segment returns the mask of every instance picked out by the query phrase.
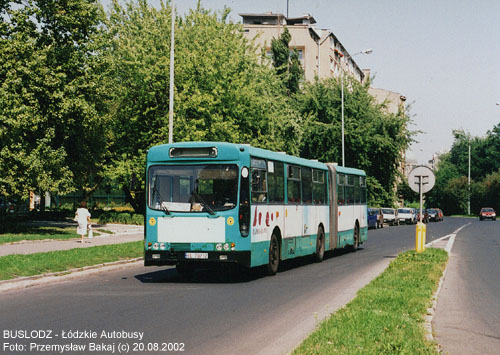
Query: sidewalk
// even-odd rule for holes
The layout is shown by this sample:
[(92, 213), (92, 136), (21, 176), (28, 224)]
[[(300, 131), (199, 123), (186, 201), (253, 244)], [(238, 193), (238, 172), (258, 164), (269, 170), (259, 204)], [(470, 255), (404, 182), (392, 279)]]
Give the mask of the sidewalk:
[[(63, 250), (67, 250), (77, 248), (86, 248), (101, 245), (116, 244), (143, 240), (144, 236), (143, 233), (144, 227), (136, 225), (108, 224), (104, 225), (92, 224), (94, 232), (101, 234), (91, 239), (85, 238), (85, 243), (81, 243), (80, 239), (60, 240), (50, 240), (26, 241), (10, 244), (6, 244), (0, 245), (0, 257), (12, 254), (31, 254), (41, 252), (45, 252)], [(64, 222), (32, 222), (38, 224), (48, 224), (56, 226), (74, 226), (76, 230), (76, 223), (63, 221)], [(97, 229), (104, 229), (112, 232), (113, 234), (98, 232)]]

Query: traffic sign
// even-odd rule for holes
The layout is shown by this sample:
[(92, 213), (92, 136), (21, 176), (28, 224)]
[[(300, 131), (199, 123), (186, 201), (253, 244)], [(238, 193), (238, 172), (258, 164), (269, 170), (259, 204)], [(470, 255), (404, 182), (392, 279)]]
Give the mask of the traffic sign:
[[(411, 170), (408, 176), (408, 184), (412, 190), (418, 193), (425, 193), (430, 191), (433, 187), (435, 183), (435, 176), (433, 172), (429, 167), (425, 166), (417, 166)], [(422, 190), (420, 192), (420, 185)]]

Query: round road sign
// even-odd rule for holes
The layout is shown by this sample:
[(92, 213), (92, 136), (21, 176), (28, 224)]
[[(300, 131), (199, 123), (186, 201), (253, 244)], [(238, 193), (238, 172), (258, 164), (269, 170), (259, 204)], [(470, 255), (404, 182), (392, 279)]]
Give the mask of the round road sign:
[(416, 192), (420, 194), (420, 186), (422, 186), (422, 193), (426, 193), (432, 189), (435, 183), (435, 176), (433, 172), (429, 167), (425, 166), (417, 166), (411, 170), (408, 176), (408, 183), (411, 189)]

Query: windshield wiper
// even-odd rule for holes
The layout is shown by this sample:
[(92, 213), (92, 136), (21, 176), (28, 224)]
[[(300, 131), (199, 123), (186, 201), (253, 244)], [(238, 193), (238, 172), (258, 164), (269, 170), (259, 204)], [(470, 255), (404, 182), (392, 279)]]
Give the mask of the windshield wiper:
[(194, 189), (192, 192), (192, 196), (198, 199), (199, 201), (202, 205), (208, 212), (209, 214), (214, 215), (215, 215), (215, 212), (213, 210), (203, 199)]
[(164, 203), (165, 201), (161, 195), (157, 187), (157, 183), (158, 179), (156, 178), (154, 182), (153, 189), (153, 200), (156, 193), (160, 199), (160, 208), (165, 214), (169, 215), (171, 214), (170, 212)]

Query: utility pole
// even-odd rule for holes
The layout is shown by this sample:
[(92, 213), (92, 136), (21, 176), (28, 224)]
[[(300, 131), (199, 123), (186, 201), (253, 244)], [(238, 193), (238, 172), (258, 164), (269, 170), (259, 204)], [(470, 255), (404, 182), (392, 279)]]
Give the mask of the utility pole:
[(174, 0), (171, 0), (171, 9), (172, 13), (171, 24), (171, 39), (170, 62), (170, 79), (169, 85), (170, 83), (169, 98), (169, 127), (168, 131), (169, 139), (169, 144), (173, 143), (173, 122), (174, 100), (174, 43), (175, 21), (175, 9)]
[(469, 141), (468, 158), (468, 215), (470, 215), (470, 199), (471, 191), (470, 187), (471, 181), (471, 146)]

